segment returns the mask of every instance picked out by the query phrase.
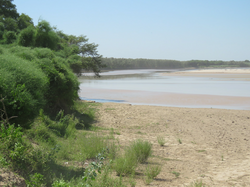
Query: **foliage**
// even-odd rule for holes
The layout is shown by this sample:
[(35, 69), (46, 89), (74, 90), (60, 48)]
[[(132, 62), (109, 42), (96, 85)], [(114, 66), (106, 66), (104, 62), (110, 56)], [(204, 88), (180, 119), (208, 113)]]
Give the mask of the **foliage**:
[(14, 0), (1, 0), (0, 3), (0, 15), (4, 15), (4, 17), (10, 17), (15, 19), (20, 15), (17, 13), (16, 6), (11, 2)]
[(147, 161), (148, 157), (151, 155), (152, 151), (152, 144), (147, 141), (144, 141), (140, 139), (137, 140), (133, 142), (132, 143), (128, 148), (126, 151), (129, 153), (134, 154), (135, 154), (136, 158), (139, 163), (143, 163)]
[(146, 184), (150, 184), (156, 176), (160, 173), (161, 169), (161, 167), (159, 166), (151, 167), (147, 166), (146, 170), (144, 174), (145, 174), (145, 180), (144, 180)]
[(206, 185), (201, 181), (197, 181), (193, 182), (193, 183), (188, 186), (190, 187), (206, 187)]
[(119, 69), (170, 69), (191, 68), (200, 68), (219, 67), (250, 67), (250, 64), (248, 60), (242, 61), (216, 61), (200, 60), (180, 61), (174, 60), (154, 59), (135, 59), (115, 58), (102, 58), (102, 63), (106, 64), (106, 68), (105, 66), (104, 69), (112, 70)]
[(158, 135), (157, 140), (160, 146), (164, 146), (164, 145), (166, 142), (164, 138), (165, 137), (159, 136)]
[(6, 107), (7, 112), (12, 116), (18, 116), (18, 118), (14, 119), (13, 122), (18, 121), (19, 124), (23, 124), (29, 120), (34, 118), (38, 113), (39, 109), (43, 107), (45, 103), (44, 95), (47, 90), (47, 78), (39, 68), (33, 62), (29, 62), (22, 59), (13, 55), (7, 53), (0, 56), (0, 94), (4, 99), (4, 103)]
[(30, 26), (33, 26), (33, 23), (32, 18), (31, 18), (27, 15), (22, 13), (18, 18), (17, 20), (19, 29), (22, 30)]
[(180, 173), (175, 171), (170, 172), (175, 175), (175, 176), (177, 179), (180, 175)]
[(5, 30), (7, 31), (11, 31), (16, 32), (18, 29), (18, 25), (16, 20), (10, 17), (8, 17), (3, 20)]
[(16, 33), (13, 31), (6, 31), (5, 33), (4, 31), (3, 38), (3, 43), (8, 44), (13, 43), (16, 39)]
[(17, 43), (22, 46), (28, 47), (29, 46), (34, 46), (35, 42), (35, 37), (36, 31), (34, 27), (32, 26), (28, 26), (27, 28), (23, 29), (20, 33), (18, 37)]
[(114, 161), (113, 169), (117, 172), (116, 173), (118, 176), (123, 175), (127, 175), (135, 173), (135, 170), (138, 164), (135, 154), (130, 154), (129, 152), (125, 152), (125, 154), (124, 155), (117, 158)]
[(59, 38), (55, 31), (52, 28), (48, 22), (44, 20), (41, 20), (36, 27), (37, 32), (35, 40), (35, 44), (37, 47), (41, 47), (53, 49), (56, 49)]

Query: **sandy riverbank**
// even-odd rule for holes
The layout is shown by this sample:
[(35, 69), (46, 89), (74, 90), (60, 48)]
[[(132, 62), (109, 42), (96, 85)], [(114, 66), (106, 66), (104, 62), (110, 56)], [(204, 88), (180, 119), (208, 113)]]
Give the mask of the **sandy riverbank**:
[[(250, 186), (250, 176), (249, 172), (250, 164), (250, 115), (249, 111), (237, 110), (213, 109), (198, 109), (169, 107), (151, 106), (145, 106), (111, 103), (103, 103), (99, 108), (99, 118), (96, 125), (101, 127), (114, 128), (114, 132), (119, 132), (115, 136), (119, 141), (122, 147), (128, 145), (128, 142), (139, 138), (150, 141), (153, 145), (153, 157), (150, 158), (149, 162), (158, 165), (162, 165), (162, 171), (150, 186), (159, 186), (163, 187), (170, 186), (188, 186), (194, 181), (201, 180), (206, 184), (210, 186)], [(157, 136), (163, 136), (167, 142), (162, 148), (157, 142)], [(146, 186), (138, 174), (137, 179), (137, 186)], [(180, 176), (177, 178), (171, 172), (180, 172)], [(146, 165), (142, 165), (137, 171), (140, 173)], [(178, 143), (180, 139), (182, 144)]]

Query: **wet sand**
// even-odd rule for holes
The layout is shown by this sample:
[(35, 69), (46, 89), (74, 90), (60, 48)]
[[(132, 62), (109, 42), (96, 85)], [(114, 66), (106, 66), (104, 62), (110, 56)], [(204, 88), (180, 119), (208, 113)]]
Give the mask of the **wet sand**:
[(182, 107), (195, 108), (218, 108), (231, 109), (250, 110), (250, 97), (245, 97), (223, 96), (213, 95), (191, 94), (168, 93), (160, 92), (137, 91), (125, 90), (98, 89), (92, 88), (88, 88), (82, 93), (80, 93), (80, 97), (85, 97), (89, 99), (98, 99), (100, 91), (103, 94), (101, 99), (106, 100), (117, 100), (117, 102), (121, 102), (133, 104), (145, 105), (168, 106)]

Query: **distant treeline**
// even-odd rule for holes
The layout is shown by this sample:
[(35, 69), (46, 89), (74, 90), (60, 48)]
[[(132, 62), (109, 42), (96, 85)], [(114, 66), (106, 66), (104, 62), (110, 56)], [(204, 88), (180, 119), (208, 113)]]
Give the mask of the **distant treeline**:
[(190, 68), (209, 68), (215, 67), (219, 68), (228, 67), (250, 67), (250, 62), (249, 60), (241, 61), (219, 61), (197, 60), (183, 61), (171, 60), (149, 59), (141, 59), (112, 58), (102, 58), (102, 61), (106, 66), (105, 70), (129, 69), (169, 69)]

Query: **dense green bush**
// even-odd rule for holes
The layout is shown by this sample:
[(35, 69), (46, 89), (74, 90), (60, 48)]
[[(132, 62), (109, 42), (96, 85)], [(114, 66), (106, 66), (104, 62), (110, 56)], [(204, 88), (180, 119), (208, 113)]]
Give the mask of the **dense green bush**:
[(0, 94), (4, 99), (4, 103), (6, 107), (7, 113), (11, 116), (19, 116), (12, 121), (20, 123), (18, 124), (23, 124), (27, 122), (27, 120), (32, 119), (38, 114), (40, 108), (44, 108), (45, 101), (44, 96), (47, 91), (48, 85), (48, 79), (38, 66), (34, 63), (29, 61), (24, 60), (16, 56), (7, 53), (7, 54), (0, 55)]
[(22, 46), (28, 47), (29, 46), (34, 46), (35, 42), (35, 37), (36, 31), (33, 25), (30, 26), (22, 30), (21, 31), (18, 37), (17, 43)]
[(40, 20), (36, 28), (37, 32), (35, 39), (35, 44), (37, 47), (41, 47), (53, 49), (56, 49), (57, 45), (59, 41), (59, 39), (58, 35), (54, 31), (48, 22), (44, 20)]
[(3, 38), (3, 43), (8, 44), (13, 43), (16, 39), (16, 33), (13, 31), (6, 31), (5, 33), (4, 31)]

